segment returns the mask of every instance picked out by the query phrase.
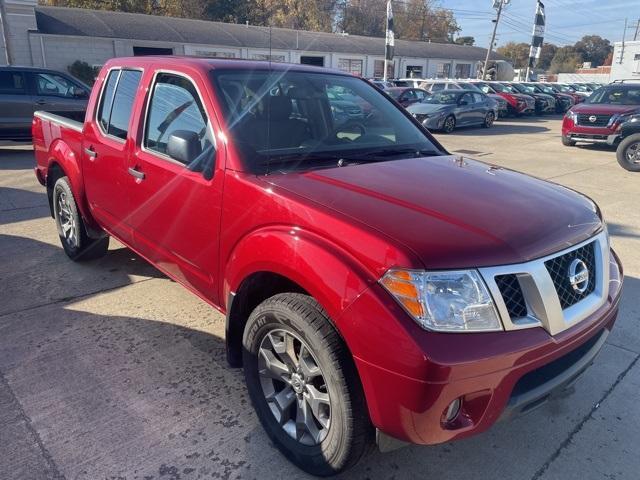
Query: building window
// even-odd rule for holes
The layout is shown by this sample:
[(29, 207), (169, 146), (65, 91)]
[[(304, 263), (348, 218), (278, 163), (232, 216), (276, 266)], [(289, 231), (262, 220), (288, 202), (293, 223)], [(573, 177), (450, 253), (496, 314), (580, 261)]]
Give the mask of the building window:
[(279, 62), (281, 63), (286, 61), (285, 55), (273, 54), (274, 55), (264, 54), (252, 54), (250, 59), (259, 60), (265, 60), (275, 62)]
[(451, 72), (451, 64), (449, 63), (440, 63), (437, 65), (436, 78), (450, 78)]
[(173, 49), (171, 48), (149, 47), (135, 46), (134, 45), (133, 50), (134, 57), (135, 56), (161, 55), (173, 55)]
[(470, 78), (471, 76), (471, 64), (456, 64), (455, 71), (455, 78), (464, 79)]
[(635, 54), (634, 59), (635, 63), (633, 73), (640, 73), (640, 54)]
[(235, 53), (231, 52), (216, 51), (208, 50), (199, 50), (195, 49), (193, 54), (198, 57), (219, 58), (236, 58)]
[(322, 56), (301, 56), (300, 59), (300, 63), (305, 65), (309, 65), (323, 67), (324, 65), (324, 57)]
[[(374, 78), (383, 78), (384, 66), (384, 60), (374, 60), (374, 75), (373, 73)], [(393, 61), (387, 64), (387, 78), (393, 78), (394, 76), (395, 66)]]
[(358, 76), (362, 76), (363, 70), (363, 60), (347, 59), (338, 59), (338, 69)]
[(407, 65), (406, 68), (406, 78), (422, 78), (423, 72), (423, 67), (421, 66), (417, 66)]

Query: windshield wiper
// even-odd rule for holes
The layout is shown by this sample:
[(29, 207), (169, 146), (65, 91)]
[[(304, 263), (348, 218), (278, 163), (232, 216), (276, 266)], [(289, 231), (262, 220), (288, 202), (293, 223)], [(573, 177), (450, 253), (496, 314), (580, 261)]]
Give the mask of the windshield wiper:
[(360, 155), (359, 157), (366, 159), (388, 159), (389, 157), (393, 157), (411, 155), (409, 158), (413, 158), (434, 156), (438, 156), (442, 155), (442, 152), (430, 149), (410, 148), (405, 147), (403, 148), (389, 148), (368, 152)]

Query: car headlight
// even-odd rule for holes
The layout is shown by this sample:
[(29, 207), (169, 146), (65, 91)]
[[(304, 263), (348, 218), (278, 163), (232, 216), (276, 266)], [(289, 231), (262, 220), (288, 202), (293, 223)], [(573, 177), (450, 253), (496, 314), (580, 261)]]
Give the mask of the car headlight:
[(473, 270), (437, 271), (438, 272), (392, 269), (381, 278), (380, 283), (422, 328), (442, 332), (464, 332), (501, 331), (502, 327), (496, 308), (485, 284), (478, 272)]
[(578, 118), (577, 114), (571, 110), (566, 112), (565, 117), (570, 120), (575, 124), (577, 124)]

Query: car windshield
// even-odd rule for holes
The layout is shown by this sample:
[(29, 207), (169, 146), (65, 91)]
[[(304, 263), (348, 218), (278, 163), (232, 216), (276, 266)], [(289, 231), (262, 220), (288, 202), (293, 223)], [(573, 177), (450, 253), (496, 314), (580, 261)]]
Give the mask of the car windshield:
[(553, 94), (557, 92), (551, 87), (547, 85), (537, 85), (538, 88), (543, 92), (549, 94)]
[(560, 92), (567, 93), (574, 93), (575, 91), (574, 89), (567, 85), (561, 84), (557, 84), (556, 87)]
[(456, 104), (461, 94), (456, 92), (438, 92), (425, 97), (422, 101), (423, 103), (432, 104)]
[(492, 87), (497, 91), (501, 93), (520, 93), (510, 85), (495, 83), (497, 84), (491, 84)]
[(636, 87), (604, 87), (599, 89), (590, 96), (586, 101), (586, 103), (593, 104), (603, 104), (626, 105), (640, 105), (640, 86)]
[(470, 82), (470, 85), (474, 85), (473, 86), (481, 91), (486, 94), (493, 93), (495, 89), (494, 89), (489, 85), (485, 83), (475, 83), (471, 84)]
[(522, 84), (514, 83), (515, 84), (510, 84), (509, 86), (514, 89), (514, 93), (525, 93), (523, 94), (535, 93), (535, 89), (531, 87), (526, 87), (526, 86)]
[(584, 85), (576, 84), (571, 84), (571, 87), (580, 92), (587, 93), (591, 91)]
[(381, 161), (420, 156), (444, 154), (436, 144), (380, 91), (364, 80), (345, 75), (309, 72), (271, 70), (217, 69), (212, 72), (213, 81), (220, 98), (229, 135), (246, 168), (259, 174), (275, 170), (298, 170), (355, 164), (370, 161)]

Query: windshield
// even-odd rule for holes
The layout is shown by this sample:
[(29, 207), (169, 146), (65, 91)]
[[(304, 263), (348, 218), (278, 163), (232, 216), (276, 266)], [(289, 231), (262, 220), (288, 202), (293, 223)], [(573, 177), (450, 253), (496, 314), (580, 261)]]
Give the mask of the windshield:
[(493, 93), (494, 93), (494, 89), (489, 85), (485, 83), (473, 83), (472, 85), (481, 91), (486, 94)]
[(567, 85), (561, 84), (557, 84), (556, 87), (560, 92), (567, 93), (574, 93), (575, 91), (574, 89)]
[(435, 104), (456, 104), (461, 94), (454, 92), (438, 92), (428, 96), (423, 99), (422, 103)]
[(636, 87), (604, 87), (599, 89), (590, 96), (586, 101), (586, 103), (593, 104), (603, 104), (626, 105), (640, 105), (640, 86)]
[(219, 93), (229, 134), (244, 164), (250, 171), (259, 172), (290, 169), (300, 170), (370, 161), (381, 161), (423, 155), (438, 155), (442, 153), (423, 131), (404, 115), (389, 99), (386, 95), (365, 81), (351, 76), (310, 72), (269, 70), (220, 70), (212, 71), (214, 85)]
[(508, 85), (504, 84), (500, 84), (496, 83), (497, 84), (491, 84), (492, 87), (497, 91), (501, 93), (520, 93), (512, 87)]
[(530, 93), (534, 93), (534, 89), (525, 87), (523, 84), (512, 84), (510, 85), (509, 85), (513, 90), (514, 93), (523, 93), (527, 94)]
[(571, 84), (571, 87), (580, 92), (587, 93), (591, 91), (586, 87), (586, 86), (578, 84)]
[(534, 84), (519, 84), (524, 88), (527, 93), (537, 93), (539, 92), (539, 88)]
[(557, 92), (551, 87), (547, 85), (537, 85), (538, 89), (545, 93), (549, 94), (553, 94)]

